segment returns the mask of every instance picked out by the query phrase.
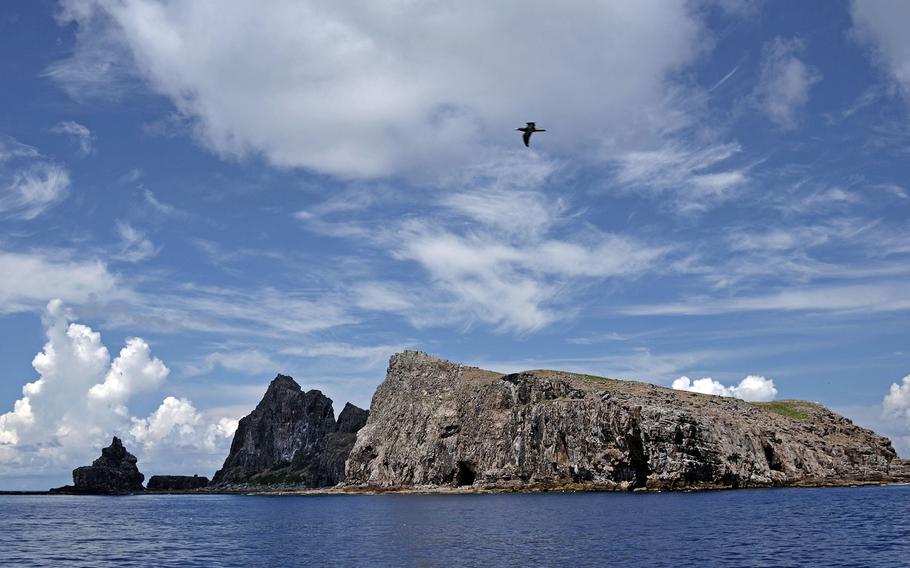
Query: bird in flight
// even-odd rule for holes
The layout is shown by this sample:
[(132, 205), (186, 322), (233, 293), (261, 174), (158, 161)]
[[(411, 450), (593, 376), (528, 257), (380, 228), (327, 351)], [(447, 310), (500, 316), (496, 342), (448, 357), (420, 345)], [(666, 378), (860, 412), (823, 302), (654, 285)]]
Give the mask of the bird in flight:
[(536, 128), (535, 122), (527, 122), (525, 127), (521, 128), (517, 128), (514, 130), (523, 132), (523, 140), (526, 147), (529, 147), (529, 144), (531, 136), (534, 132), (545, 132), (545, 129), (540, 129)]

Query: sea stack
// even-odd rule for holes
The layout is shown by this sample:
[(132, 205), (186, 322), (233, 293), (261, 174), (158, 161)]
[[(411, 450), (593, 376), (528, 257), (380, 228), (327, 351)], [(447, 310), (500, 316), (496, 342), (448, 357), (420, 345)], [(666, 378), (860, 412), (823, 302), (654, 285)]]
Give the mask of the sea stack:
[(557, 371), (530, 371), (506, 375), (443, 360), (420, 352), (408, 351), (392, 356), (387, 375), (373, 397), (369, 418), (348, 458), (345, 487), (394, 489), (468, 487), (473, 490), (680, 489), (841, 484), (892, 481), (904, 474), (905, 465), (898, 460), (889, 440), (865, 429), (815, 403), (792, 401), (758, 403), (674, 390), (638, 382), (616, 380)]
[(252, 413), (241, 419), (233, 439), (230, 452), (222, 467), (213, 477), (212, 486), (241, 485), (275, 485), (317, 488), (335, 485), (343, 479), (345, 461), (356, 438), (356, 433), (366, 422), (367, 412), (348, 403), (336, 422), (331, 399), (317, 390), (303, 391), (293, 378), (279, 374), (269, 385), (263, 398)]
[(52, 492), (117, 495), (144, 491), (143, 484), (144, 476), (137, 467), (137, 458), (126, 450), (119, 438), (115, 436), (109, 446), (102, 449), (101, 456), (93, 462), (91, 466), (84, 466), (76, 468), (73, 472), (74, 486), (66, 486), (52, 490)]

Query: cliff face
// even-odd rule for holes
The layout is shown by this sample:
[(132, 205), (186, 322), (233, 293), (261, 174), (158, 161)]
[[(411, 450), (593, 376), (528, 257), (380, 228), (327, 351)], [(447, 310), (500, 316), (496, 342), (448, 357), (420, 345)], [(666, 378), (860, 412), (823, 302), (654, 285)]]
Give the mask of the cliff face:
[[(251, 414), (241, 419), (233, 439), (230, 452), (221, 469), (213, 476), (212, 485), (220, 485), (241, 483), (294, 485), (306, 487), (322, 487), (336, 484), (343, 478), (345, 461), (356, 436), (356, 431), (366, 420), (366, 412), (351, 405), (345, 408), (336, 424), (331, 400), (317, 390), (303, 391), (291, 377), (278, 375), (270, 384), (263, 398)], [(339, 430), (339, 424), (343, 425), (344, 431)]]
[(346, 485), (393, 487), (474, 485), (493, 488), (548, 487), (580, 487), (608, 489), (770, 486), (893, 479), (891, 464), (896, 455), (889, 441), (816, 404), (796, 401), (753, 404), (739, 400), (678, 391), (630, 381), (619, 381), (555, 371), (534, 371), (505, 375), (453, 363), (416, 352), (406, 352), (392, 356), (387, 375), (373, 397), (370, 416), (348, 458)]

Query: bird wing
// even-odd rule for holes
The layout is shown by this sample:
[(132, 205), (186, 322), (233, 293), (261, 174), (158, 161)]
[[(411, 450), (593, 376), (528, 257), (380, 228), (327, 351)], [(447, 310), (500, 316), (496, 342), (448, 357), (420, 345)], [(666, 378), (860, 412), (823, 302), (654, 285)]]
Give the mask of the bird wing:
[(526, 147), (529, 147), (529, 143), (531, 136), (532, 132), (530, 131), (526, 131), (523, 135), (523, 140)]

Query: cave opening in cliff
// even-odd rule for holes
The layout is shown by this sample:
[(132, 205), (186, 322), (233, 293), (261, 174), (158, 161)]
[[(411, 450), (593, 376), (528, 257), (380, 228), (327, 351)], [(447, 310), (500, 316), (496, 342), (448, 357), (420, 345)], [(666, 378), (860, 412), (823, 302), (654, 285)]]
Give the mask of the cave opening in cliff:
[(457, 463), (456, 482), (457, 486), (469, 486), (474, 484), (476, 477), (476, 473), (474, 467), (470, 462), (461, 461)]

